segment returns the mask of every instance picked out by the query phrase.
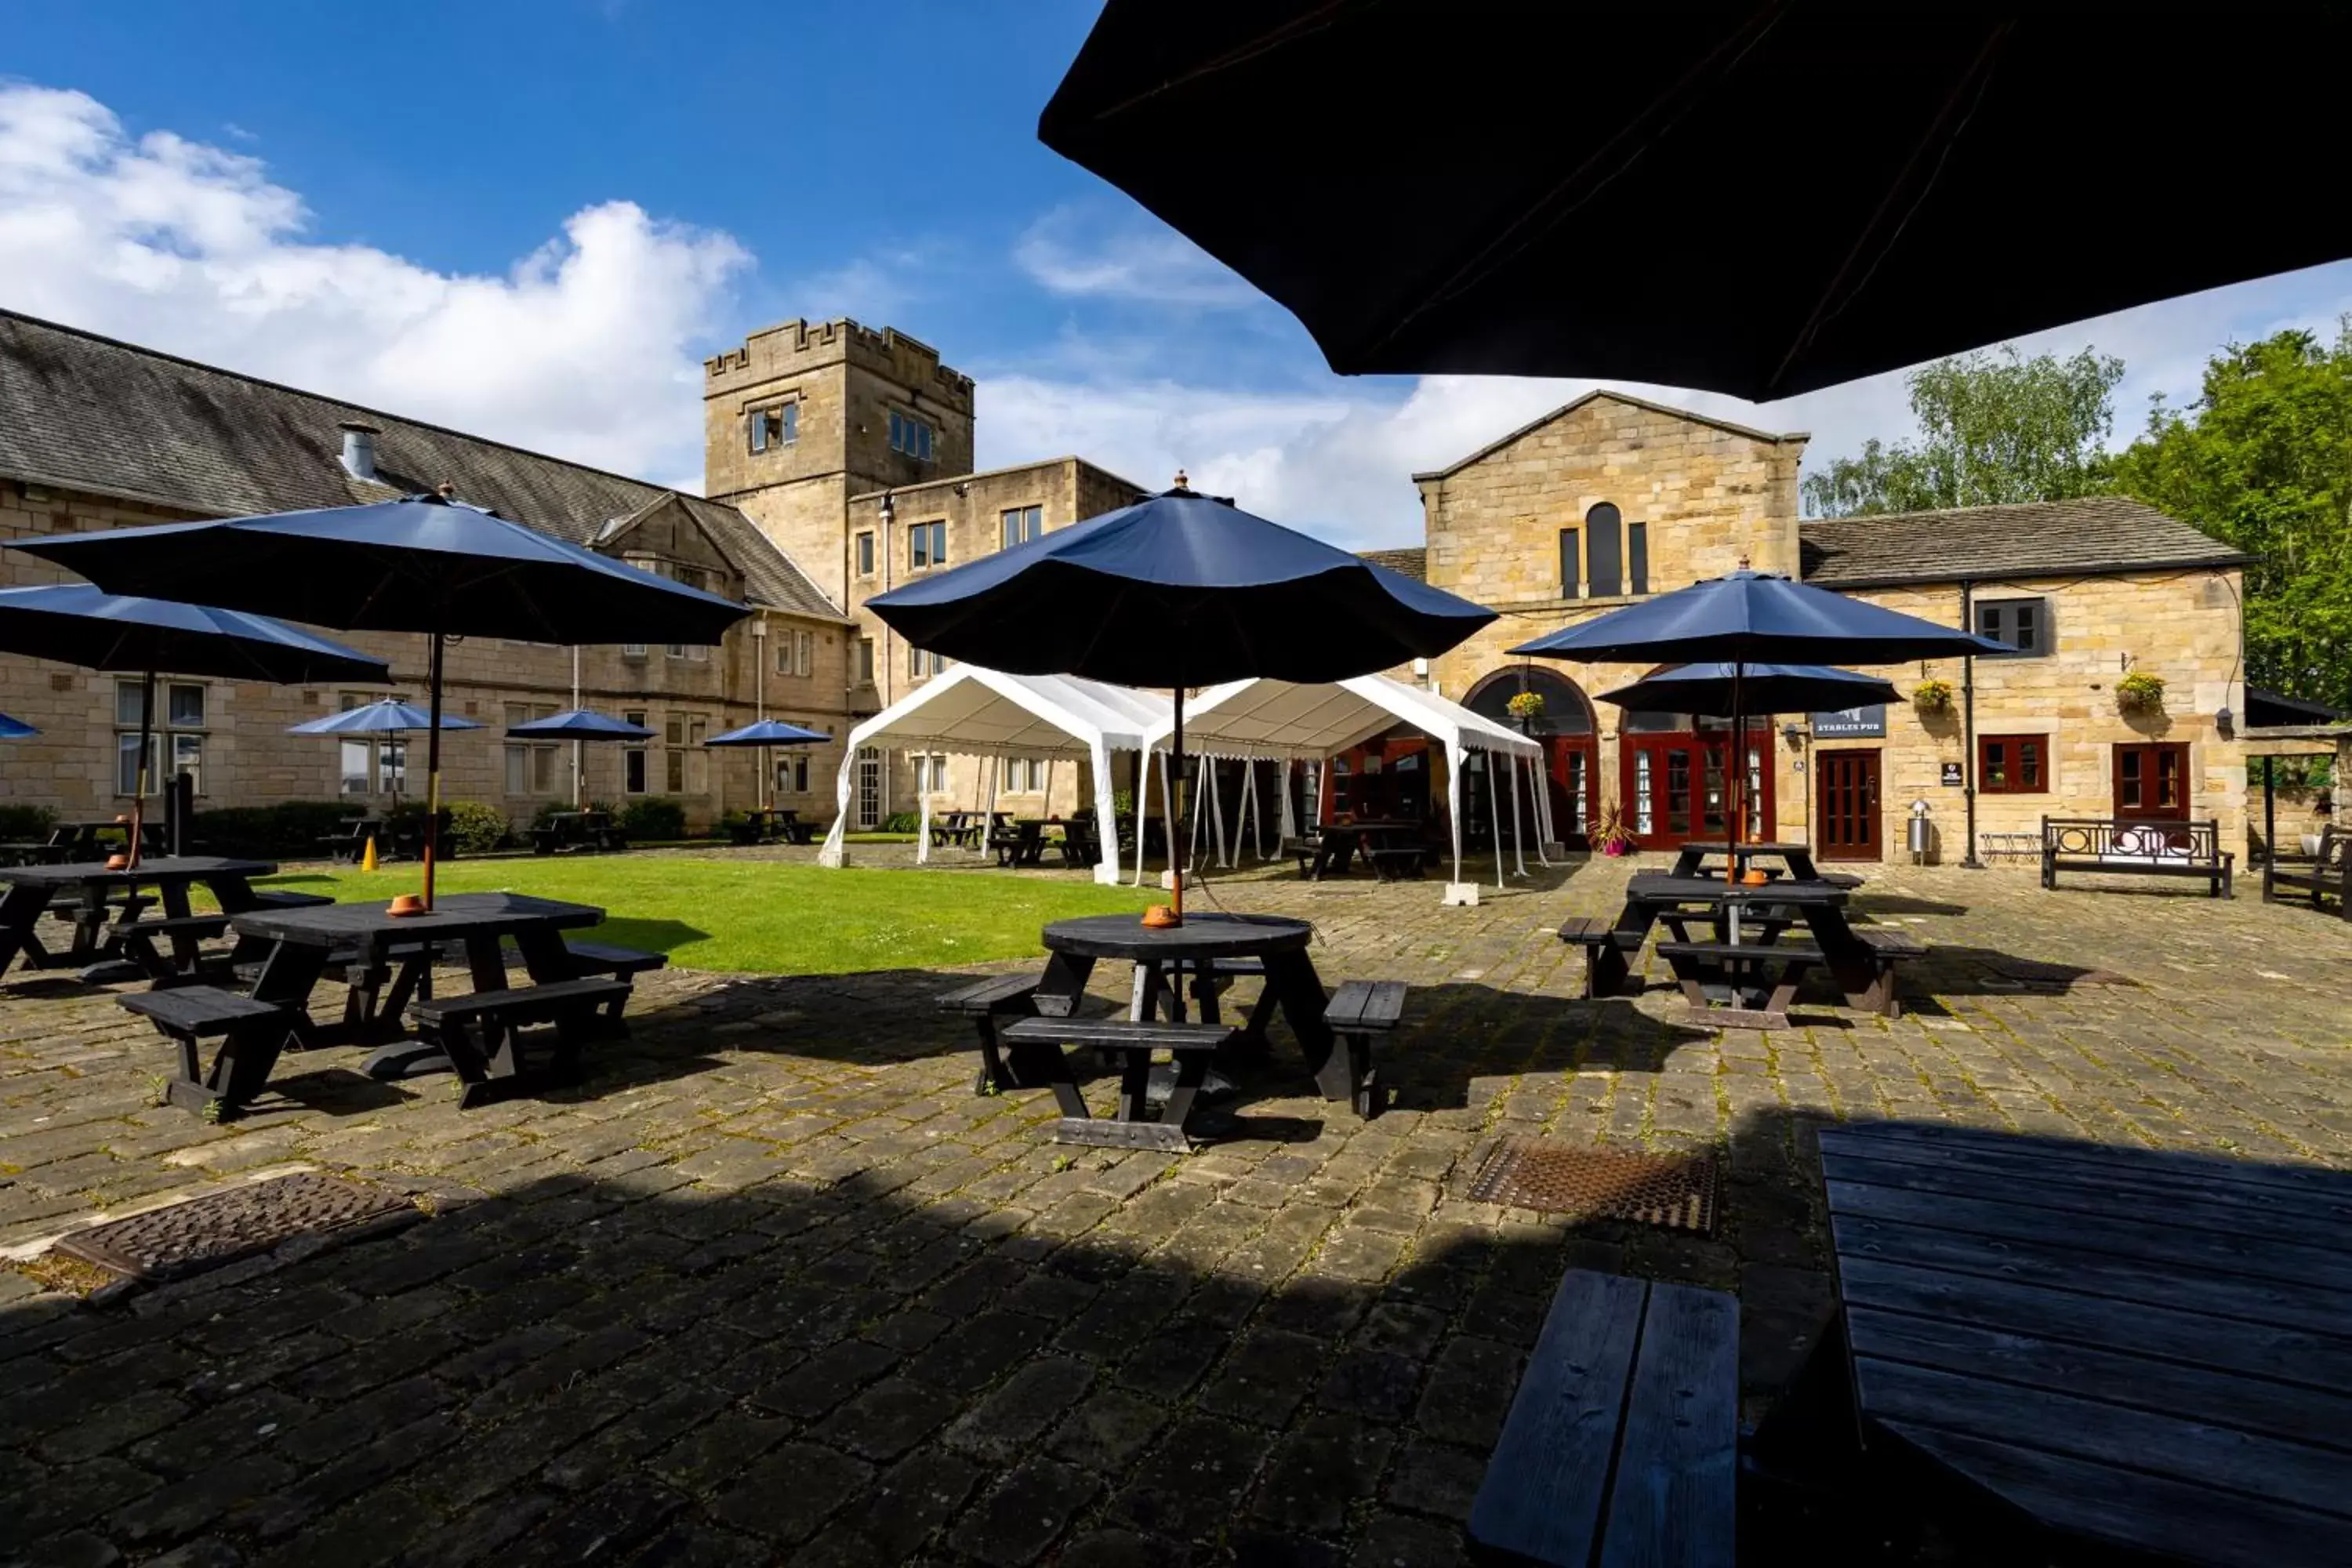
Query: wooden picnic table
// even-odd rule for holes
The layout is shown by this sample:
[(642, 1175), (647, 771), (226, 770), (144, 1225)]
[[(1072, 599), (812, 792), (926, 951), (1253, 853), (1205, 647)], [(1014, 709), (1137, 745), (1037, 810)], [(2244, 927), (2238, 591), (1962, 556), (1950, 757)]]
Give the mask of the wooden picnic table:
[(1422, 823), (1395, 820), (1361, 820), (1347, 823), (1328, 823), (1318, 826), (1311, 859), (1302, 857), (1301, 871), (1309, 880), (1318, 880), (1326, 874), (1348, 876), (1352, 862), (1360, 855), (1368, 867), (1386, 879), (1373, 851), (1394, 845), (1402, 837), (1419, 847), (1424, 830)]
[[(267, 901), (249, 886), (252, 879), (276, 874), (274, 862), (224, 858), (158, 856), (145, 859), (137, 868), (110, 868), (103, 861), (0, 867), (0, 880), (8, 889), (0, 899), (0, 973), (19, 958), (31, 968), (81, 967), (125, 953), (152, 978), (166, 961), (152, 942), (133, 930), (142, 913), (160, 900), (167, 920), (186, 920), (193, 914), (188, 889), (200, 883), (208, 888), (224, 911), (254, 909)], [(37, 923), (61, 894), (73, 897), (72, 934), (67, 952), (50, 952), (37, 935)], [(169, 940), (175, 960), (193, 962), (194, 934), (173, 933)]]
[(1918, 1483), (1979, 1525), (2021, 1521), (2032, 1539), (1996, 1560), (2025, 1562), (2082, 1551), (2241, 1568), (2339, 1568), (2352, 1558), (2352, 1173), (1923, 1125), (1885, 1123), (1840, 1127), (1819, 1134), (1839, 1293), (1839, 1318), (1813, 1368), (1847, 1396), (1874, 1478)]
[[(1702, 918), (1727, 931), (1732, 910), (1754, 913), (1752, 946), (1766, 954), (1786, 927), (1801, 921), (1816, 941), (1822, 963), (1853, 1005), (1883, 1009), (1892, 1005), (1893, 989), (1883, 975), (1884, 963), (1871, 943), (1856, 933), (1843, 913), (1851, 895), (1846, 885), (1822, 879), (1780, 878), (1760, 887), (1728, 883), (1717, 879), (1644, 872), (1629, 879), (1624, 904), (1607, 941), (1593, 944), (1591, 956), (1594, 994), (1604, 995), (1622, 991), (1630, 979), (1630, 960), (1655, 925), (1664, 922), (1679, 942), (1686, 937), (1685, 921)], [(1711, 996), (1734, 1001), (1755, 983), (1737, 963), (1712, 965)], [(1686, 968), (1677, 961), (1678, 976)]]
[[(1733, 858), (1742, 872), (1750, 868), (1759, 859), (1780, 860), (1787, 877), (1801, 880), (1817, 880), (1819, 875), (1809, 846), (1792, 843), (1759, 842), (1740, 844), (1733, 847)], [(1719, 878), (1722, 874), (1724, 845), (1689, 842), (1680, 848), (1671, 874), (1679, 877), (1707, 876), (1709, 861), (1713, 861), (1714, 874)]]
[[(128, 844), (130, 826), (127, 818), (60, 819), (52, 823), (47, 838), (37, 841), (16, 841), (0, 847), (13, 860), (18, 863), (60, 865), (103, 859), (110, 853), (119, 852)], [(169, 851), (163, 823), (152, 820), (142, 823), (142, 839), (147, 854), (161, 857)]]

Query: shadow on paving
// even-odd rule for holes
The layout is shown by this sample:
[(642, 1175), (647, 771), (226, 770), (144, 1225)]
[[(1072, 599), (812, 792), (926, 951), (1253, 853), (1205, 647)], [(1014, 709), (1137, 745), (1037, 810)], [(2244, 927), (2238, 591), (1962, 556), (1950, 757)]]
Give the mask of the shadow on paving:
[[(184, 1562), (289, 1564), (814, 1562), (1132, 1563), (1458, 1563), (1461, 1525), (1561, 1271), (1575, 1266), (1738, 1289), (1742, 1299), (1741, 1372), (1751, 1418), (1788, 1384), (1831, 1310), (1813, 1120), (1776, 1110), (1745, 1118), (1722, 1146), (1724, 1215), (1712, 1238), (1615, 1225), (1570, 1226), (1460, 1201), (1475, 1159), (1366, 1131), (1310, 1145), (1229, 1143), (1188, 1160), (1050, 1146), (1012, 1100), (940, 1100), (938, 1128), (908, 1125), (852, 1150), (843, 1172), (750, 1136), (677, 1160), (631, 1145), (627, 1125), (551, 1121), (546, 1142), (569, 1163), (490, 1197), (427, 1179), (441, 1212), (402, 1234), (288, 1263), (258, 1258), (92, 1310), (47, 1297), (1, 1308), (0, 1557), (92, 1563), (194, 1543)], [(1744, 1561), (1862, 1561), (1838, 1517), (1811, 1516), (1785, 1541), (1770, 1518), (1750, 1519)]]

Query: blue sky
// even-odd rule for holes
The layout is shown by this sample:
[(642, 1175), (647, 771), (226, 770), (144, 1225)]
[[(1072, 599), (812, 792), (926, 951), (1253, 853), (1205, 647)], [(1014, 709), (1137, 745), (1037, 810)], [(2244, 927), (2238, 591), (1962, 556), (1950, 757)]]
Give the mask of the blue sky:
[[(844, 313), (914, 333), (980, 379), (980, 456), (984, 466), (1075, 451), (1152, 485), (1179, 467), (1259, 510), (1358, 547), (1415, 542), (1419, 516), (1409, 472), (1448, 461), (1585, 389), (1590, 382), (1332, 377), (1297, 324), (1114, 191), (1036, 143), (1034, 119), (1093, 19), (1094, 0), (920, 0), (803, 7), (523, 0), (364, 7), (282, 4), (112, 6), (13, 2), (0, 56), (0, 305), (691, 489), (700, 481), (698, 361), (763, 323)], [(2127, 359), (2116, 436), (2133, 434), (2152, 390), (2185, 399), (2213, 347), (2295, 323), (2327, 330), (2352, 303), (2352, 267), (2333, 267), (2162, 305), (2029, 340), (2028, 349), (2096, 346)], [(1814, 432), (1816, 459), (1909, 427), (1897, 375), (1763, 407), (1662, 387), (1633, 390), (1744, 421)]]

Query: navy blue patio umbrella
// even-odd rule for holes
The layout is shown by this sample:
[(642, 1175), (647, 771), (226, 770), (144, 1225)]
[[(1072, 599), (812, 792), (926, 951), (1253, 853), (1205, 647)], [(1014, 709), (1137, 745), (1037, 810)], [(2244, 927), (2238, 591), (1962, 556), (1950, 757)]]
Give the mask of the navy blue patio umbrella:
[(37, 728), (5, 714), (0, 714), (0, 740), (12, 740), (27, 738), (39, 733)]
[[(344, 736), (365, 734), (399, 736), (433, 727), (433, 715), (426, 710), (394, 698), (386, 698), (289, 727), (287, 732), (295, 734)], [(475, 721), (446, 713), (441, 715), (438, 727), (444, 731), (473, 730), (484, 727)], [(405, 773), (404, 741), (400, 743), (400, 765), (393, 774), (395, 805)]]
[(831, 736), (777, 720), (762, 720), (706, 740), (704, 745), (711, 747), (761, 747), (761, 795), (773, 776), (771, 763), (765, 752), (770, 746), (814, 744), (830, 742)]
[(428, 795), (424, 868), (425, 904), (432, 906), (437, 842), (439, 744), (445, 643), (451, 637), (488, 637), (572, 645), (633, 641), (715, 645), (749, 607), (651, 574), (443, 493), (362, 505), (10, 542), (115, 592), (179, 594), (246, 610), (344, 629), (413, 632), (429, 636)]
[(1682, 665), (1600, 696), (1596, 700), (1631, 710), (1726, 717), (1737, 710), (1754, 714), (1831, 711), (1900, 700), (1895, 686), (1885, 679), (1818, 665), (1739, 664), (1713, 661)]
[(656, 732), (649, 728), (591, 710), (576, 708), (507, 728), (509, 738), (567, 740), (572, 742), (573, 805), (576, 811), (583, 803), (584, 742), (640, 742), (651, 740)]
[[(1828, 659), (1876, 663), (2009, 652), (2004, 644), (1771, 574), (1756, 573), (1743, 564), (1739, 569), (1557, 631), (1512, 647), (1510, 653), (1590, 662), (1703, 659), (1727, 662), (1730, 671), (1729, 711), (1736, 755), (1749, 706), (1744, 679), (1750, 666)], [(1745, 767), (1734, 766), (1732, 773), (1732, 808), (1727, 814), (1727, 847), (1737, 847)], [(1727, 875), (1738, 873), (1736, 854)]]
[(154, 690), (157, 672), (280, 684), (341, 680), (379, 684), (390, 682), (390, 669), (382, 659), (259, 615), (161, 598), (131, 596), (76, 584), (0, 589), (0, 652), (36, 657), (103, 671), (140, 674), (142, 680), (141, 721), (129, 853), (135, 866), (141, 850)]
[[(1313, 685), (1378, 671), (1449, 649), (1497, 617), (1488, 609), (1190, 489), (1181, 472), (1174, 489), (1130, 506), (1053, 531), (951, 570), (932, 574), (869, 601), (870, 606), (916, 647), (1019, 674), (1066, 674), (1123, 685), (1172, 689), (1174, 714), (1171, 757), (1181, 777), (1185, 689), (1254, 677)], [(1173, 866), (1173, 917), (1182, 917), (1181, 868)], [(1183, 806), (1178, 802), (1170, 843), (1180, 843)]]

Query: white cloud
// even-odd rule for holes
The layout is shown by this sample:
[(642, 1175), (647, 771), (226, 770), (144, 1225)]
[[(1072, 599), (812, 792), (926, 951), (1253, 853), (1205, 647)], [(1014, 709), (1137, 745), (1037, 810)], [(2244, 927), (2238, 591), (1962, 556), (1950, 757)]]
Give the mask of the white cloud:
[[(991, 464), (1073, 450), (1141, 483), (1159, 484), (1181, 464), (1199, 481), (1255, 510), (1354, 548), (1419, 543), (1423, 529), (1412, 472), (1445, 466), (1601, 384), (1588, 379), (1530, 379), (1438, 375), (1405, 380), (1324, 378), (1309, 391), (1271, 393), (1197, 376), (1182, 384), (1120, 374), (1121, 353), (1108, 349), (1091, 364), (1083, 342), (1063, 342), (1040, 374), (982, 379), (981, 437)], [(2126, 360), (2112, 446), (2126, 445), (2139, 433), (2149, 393), (2161, 391), (2177, 405), (2195, 397), (2207, 359), (2222, 345), (2298, 326), (2332, 336), (2337, 317), (2352, 308), (2352, 264), (2338, 264), (2137, 309), (2017, 340), (2022, 352), (2070, 354), (2087, 343)], [(1771, 431), (1809, 431), (1808, 468), (1855, 451), (1867, 437), (1905, 437), (1915, 428), (1900, 371), (1762, 405), (1719, 395), (1630, 383), (1608, 384), (1651, 400)]]
[(299, 195), (272, 182), (262, 161), (159, 131), (133, 140), (108, 108), (80, 92), (0, 84), (0, 304), (108, 335), (626, 473), (698, 472), (701, 442), (698, 342), (716, 333), (730, 281), (751, 259), (728, 235), (657, 221), (631, 202), (611, 201), (574, 212), (545, 244), (499, 275), (446, 274), (376, 247), (309, 241)]
[(1261, 302), (1263, 297), (1242, 279), (1176, 232), (1160, 225), (1106, 219), (1090, 210), (1066, 206), (1047, 213), (1026, 230), (1014, 248), (1014, 261), (1030, 279), (1055, 295), (1136, 300), (1190, 307), (1243, 307)]

